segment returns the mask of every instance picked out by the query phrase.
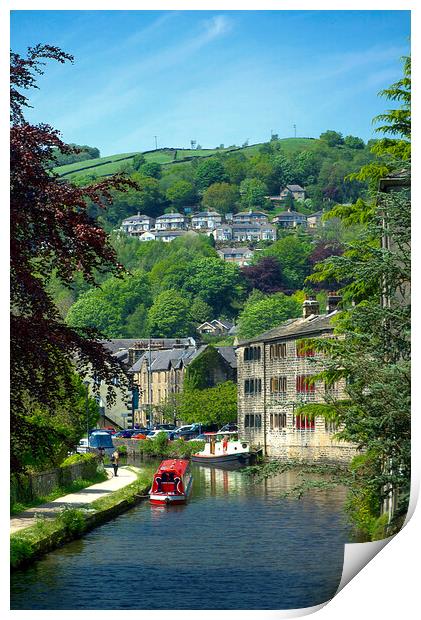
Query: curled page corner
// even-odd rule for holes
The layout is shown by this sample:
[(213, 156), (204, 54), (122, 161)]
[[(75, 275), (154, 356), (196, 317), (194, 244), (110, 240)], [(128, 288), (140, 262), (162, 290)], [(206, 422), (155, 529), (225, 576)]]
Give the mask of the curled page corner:
[(347, 543), (344, 547), (344, 559), (341, 580), (335, 595), (339, 593), (364, 567), (368, 563), (395, 537), (393, 536), (373, 542), (355, 543)]
[(416, 470), (411, 479), (411, 488), (408, 508), (404, 523), (400, 531), (396, 534), (381, 540), (371, 542), (359, 543), (347, 543), (344, 547), (344, 559), (341, 580), (335, 595), (339, 593), (345, 585), (347, 585), (358, 573), (367, 564), (397, 535), (399, 535), (411, 518), (415, 510), (418, 501), (419, 491), (419, 478), (418, 473)]

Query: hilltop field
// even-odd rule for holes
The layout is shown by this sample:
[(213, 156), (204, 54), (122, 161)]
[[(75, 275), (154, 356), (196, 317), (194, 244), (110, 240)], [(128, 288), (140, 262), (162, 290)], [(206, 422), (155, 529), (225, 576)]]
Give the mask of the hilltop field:
[[(213, 149), (193, 149), (165, 148), (144, 152), (121, 153), (103, 157), (95, 158), (55, 167), (54, 171), (59, 175), (70, 179), (87, 173), (96, 177), (104, 177), (123, 171), (127, 164), (131, 165), (136, 155), (143, 154), (148, 163), (153, 162), (165, 166), (189, 161), (193, 158), (210, 157), (214, 155), (235, 152), (241, 152), (248, 157), (255, 155), (263, 143), (242, 147), (232, 147)], [(285, 138), (280, 140), (283, 152), (292, 153), (305, 149), (310, 150), (316, 140), (312, 138)]]

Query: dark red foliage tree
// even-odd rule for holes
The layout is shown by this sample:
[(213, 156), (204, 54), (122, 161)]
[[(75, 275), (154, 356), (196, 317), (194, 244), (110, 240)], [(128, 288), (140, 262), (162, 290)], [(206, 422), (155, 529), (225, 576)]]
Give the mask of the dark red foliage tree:
[(342, 255), (344, 250), (342, 246), (339, 242), (335, 241), (320, 241), (315, 247), (311, 253), (309, 257), (309, 261), (311, 265), (315, 265), (315, 264), (320, 262), (331, 256), (338, 256)]
[(268, 256), (259, 259), (256, 265), (246, 266), (241, 269), (242, 274), (246, 279), (249, 290), (257, 289), (265, 293), (287, 292), (284, 284), (282, 278), (280, 263), (276, 257)]
[(38, 45), (29, 49), (25, 58), (15, 53), (11, 54), (11, 321), (11, 393), (12, 431), (25, 425), (20, 413), (23, 399), (28, 394), (39, 403), (50, 406), (59, 387), (68, 380), (70, 367), (75, 361), (82, 372), (93, 369), (98, 376), (110, 383), (112, 378), (118, 374), (123, 381), (122, 370), (99, 343), (98, 334), (71, 329), (62, 321), (46, 288), (50, 276), (54, 271), (63, 283), (70, 284), (76, 271), (80, 271), (88, 282), (94, 283), (94, 273), (106, 270), (119, 274), (123, 268), (116, 263), (115, 254), (107, 239), (105, 232), (87, 213), (87, 200), (104, 209), (109, 201), (111, 188), (122, 190), (135, 184), (118, 176), (88, 187), (76, 187), (54, 174), (49, 167), (55, 149), (62, 153), (73, 152), (60, 138), (59, 132), (46, 124), (32, 125), (25, 121), (23, 110), (28, 106), (28, 99), (21, 91), (36, 87), (35, 73), (42, 73), (43, 59), (53, 59), (59, 62), (72, 61), (72, 57), (55, 47)]

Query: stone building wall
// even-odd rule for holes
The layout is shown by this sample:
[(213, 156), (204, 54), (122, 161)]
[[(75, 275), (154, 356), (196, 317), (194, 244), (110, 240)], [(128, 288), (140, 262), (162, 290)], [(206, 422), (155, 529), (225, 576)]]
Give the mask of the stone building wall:
[[(306, 393), (297, 393), (297, 377), (313, 376), (322, 365), (322, 357), (298, 357), (297, 352), (297, 339), (291, 338), (269, 342), (257, 342), (247, 346), (260, 349), (260, 359), (244, 360), (246, 346), (238, 346), (237, 351), (238, 379), (238, 424), (241, 437), (255, 445), (263, 447), (267, 456), (276, 458), (339, 462), (348, 462), (356, 453), (355, 446), (336, 439), (335, 434), (338, 430), (318, 416), (312, 421), (301, 418), (297, 421), (295, 411), (298, 405), (305, 402), (324, 402), (325, 388), (323, 381), (319, 381)], [(245, 383), (256, 380), (261, 381), (261, 390), (254, 394), (247, 394), (250, 384)], [(343, 394), (344, 385), (343, 381), (333, 388), (337, 397)], [(274, 357), (277, 345), (282, 345), (282, 356)], [(275, 380), (279, 380), (280, 390), (276, 391), (278, 386)], [(326, 333), (319, 336), (327, 337), (331, 334)]]

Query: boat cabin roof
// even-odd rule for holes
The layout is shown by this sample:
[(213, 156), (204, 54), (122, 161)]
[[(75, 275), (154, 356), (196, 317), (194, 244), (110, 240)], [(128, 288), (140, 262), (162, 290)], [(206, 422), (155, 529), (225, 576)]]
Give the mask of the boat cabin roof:
[(189, 461), (181, 459), (173, 459), (167, 460), (162, 461), (156, 473), (157, 474), (161, 474), (166, 471), (167, 473), (172, 472), (176, 473), (181, 476), (185, 473), (189, 465)]

